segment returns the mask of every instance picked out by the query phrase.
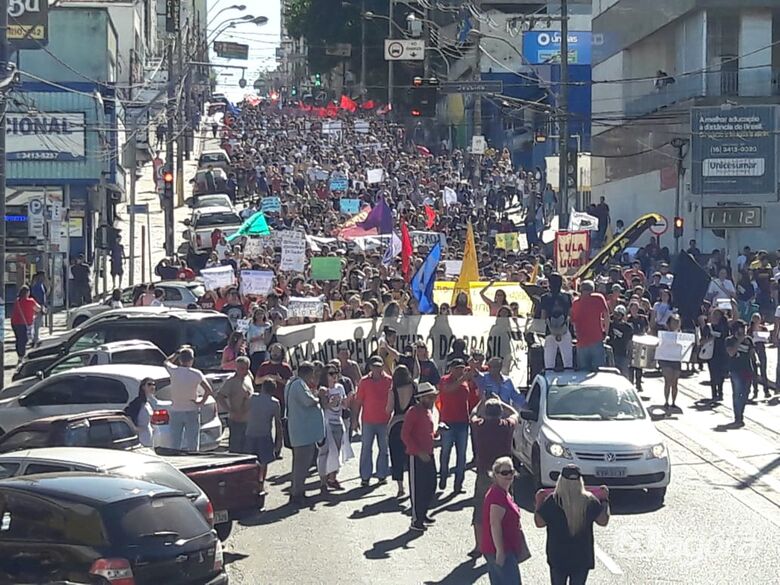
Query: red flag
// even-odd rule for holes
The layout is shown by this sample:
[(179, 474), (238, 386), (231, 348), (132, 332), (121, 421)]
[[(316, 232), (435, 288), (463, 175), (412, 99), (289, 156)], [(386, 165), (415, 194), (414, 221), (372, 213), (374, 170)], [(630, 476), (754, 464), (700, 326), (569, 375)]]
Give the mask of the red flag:
[(434, 209), (428, 205), (425, 205), (424, 207), (426, 218), (426, 229), (430, 229), (434, 226), (436, 219), (436, 214)]
[(327, 116), (327, 112), (325, 108), (321, 107), (317, 107), (312, 111), (319, 117), (325, 117)]
[(432, 154), (428, 148), (424, 146), (420, 145), (416, 145), (416, 149), (421, 156), (428, 157), (432, 156)]
[(325, 109), (326, 115), (330, 117), (336, 117), (338, 114), (338, 108), (336, 104), (332, 102), (329, 102)]
[(357, 109), (357, 103), (346, 95), (342, 95), (340, 102), (340, 108), (347, 111), (351, 112), (355, 112)]
[(407, 227), (406, 222), (401, 222), (402, 245), (401, 249), (402, 267), (402, 273), (406, 282), (410, 282), (412, 274), (411, 273), (411, 259), (413, 252), (413, 248), (409, 232)]
[(391, 110), (392, 112), (392, 107), (391, 103), (381, 107), (375, 112), (379, 115), (383, 115), (388, 114)]
[(362, 109), (366, 110), (370, 110), (376, 107), (376, 103), (372, 100), (368, 100), (362, 103)]

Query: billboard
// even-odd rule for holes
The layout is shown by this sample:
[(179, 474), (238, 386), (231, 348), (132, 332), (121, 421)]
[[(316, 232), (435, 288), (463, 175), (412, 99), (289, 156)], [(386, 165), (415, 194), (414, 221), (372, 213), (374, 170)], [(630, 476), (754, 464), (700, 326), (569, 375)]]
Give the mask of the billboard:
[(775, 106), (712, 107), (693, 108), (691, 113), (692, 155), (692, 176), (691, 189), (693, 193), (704, 195), (748, 195), (776, 193), (776, 165)]
[(8, 160), (31, 161), (81, 161), (86, 159), (86, 122), (84, 113), (61, 113), (51, 114), (44, 112), (33, 114), (8, 112), (6, 123), (7, 140), (6, 149)]
[(7, 2), (8, 22), (7, 38), (14, 49), (39, 49), (48, 43), (48, 0), (11, 0)]
[[(530, 65), (550, 64), (556, 64), (561, 62), (561, 31), (529, 31), (523, 33), (523, 56)], [(592, 33), (587, 31), (569, 31), (568, 39), (569, 65), (589, 65), (591, 61), (591, 49)]]

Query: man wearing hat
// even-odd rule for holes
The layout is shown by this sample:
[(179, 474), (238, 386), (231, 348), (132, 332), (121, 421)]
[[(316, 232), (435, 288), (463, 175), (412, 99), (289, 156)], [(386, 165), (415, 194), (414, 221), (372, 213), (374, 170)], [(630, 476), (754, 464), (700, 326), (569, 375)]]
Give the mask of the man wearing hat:
[[(388, 425), (390, 414), (388, 407), (391, 390), (392, 380), (390, 376), (384, 372), (384, 359), (376, 354), (369, 361), (370, 373), (359, 381), (353, 412), (353, 429), (358, 432), (362, 432), (360, 464), (361, 485), (366, 488), (373, 473), (372, 451), (375, 436), (378, 447), (378, 451), (376, 463), (376, 472), (380, 484), (386, 483), (390, 470), (389, 458)], [(362, 431), (360, 425), (357, 420), (362, 420)]]
[(420, 382), (414, 395), (417, 403), (408, 410), (405, 416), (401, 432), (401, 438), (409, 459), (409, 474), (412, 515), (411, 531), (424, 532), (426, 528), (425, 524), (431, 524), (434, 520), (428, 517), (428, 511), (436, 491), (436, 467), (433, 456), (433, 449), (435, 429), (432, 411), (438, 392), (435, 386), (426, 382)]
[(612, 347), (615, 364), (625, 377), (629, 378), (629, 368), (631, 345), (633, 334), (633, 326), (626, 321), (627, 310), (625, 306), (620, 304), (614, 310), (608, 333), (608, 344)]

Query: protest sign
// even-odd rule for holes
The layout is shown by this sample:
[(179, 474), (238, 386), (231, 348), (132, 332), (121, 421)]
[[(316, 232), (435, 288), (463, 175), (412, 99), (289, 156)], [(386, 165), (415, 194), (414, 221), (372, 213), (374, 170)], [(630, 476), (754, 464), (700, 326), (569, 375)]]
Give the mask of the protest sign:
[(324, 303), (321, 297), (291, 297), (288, 306), (288, 317), (311, 318), (322, 318), (323, 315)]
[(445, 276), (450, 277), (458, 277), (460, 273), (463, 261), (461, 260), (444, 260), (445, 268)]
[(328, 171), (321, 169), (316, 169), (314, 172), (314, 177), (316, 181), (324, 181), (328, 180), (329, 175)]
[(322, 245), (329, 245), (337, 243), (338, 239), (330, 237), (325, 237), (311, 236), (307, 235), (306, 238), (307, 243), (310, 249), (315, 252), (320, 252)]
[[(348, 348), (352, 359), (356, 361), (362, 370), (371, 355), (377, 351), (384, 326), (392, 326), (397, 332), (396, 348), (400, 351), (420, 340), (425, 342), (432, 360), (444, 369), (446, 357), (456, 339), (465, 340), (467, 352), (483, 351), (487, 358), (498, 356), (504, 359), (504, 373), (509, 376), (517, 387), (526, 385), (527, 371), (524, 361), (525, 349), (523, 334), (525, 319), (499, 319), (488, 317), (457, 316), (453, 317), (421, 316), (406, 316), (401, 318), (361, 319), (283, 327), (278, 330), (277, 339), (282, 346), (288, 348), (288, 362), (294, 370), (301, 362), (316, 360), (327, 362), (335, 357), (340, 346)], [(291, 308), (296, 298), (292, 298), (287, 310)]]
[(555, 262), (558, 272), (563, 276), (571, 276), (577, 273), (582, 267), (586, 265), (589, 259), (590, 249), (590, 235), (588, 231), (570, 232), (558, 231), (555, 238), (554, 250)]
[(414, 248), (416, 249), (421, 246), (425, 246), (430, 250), (436, 243), (440, 243), (443, 250), (446, 249), (447, 243), (446, 237), (443, 233), (427, 231), (414, 230), (410, 232), (410, 237)]
[(236, 322), (235, 331), (242, 333), (246, 333), (251, 322), (251, 319), (245, 318), (247, 319), (238, 319)]
[(331, 192), (343, 192), (347, 191), (349, 185), (349, 181), (346, 177), (339, 175), (335, 175), (330, 178), (329, 183), (329, 188)]
[(519, 239), (517, 233), (497, 233), (495, 236), (495, 240), (496, 248), (503, 249), (509, 251), (515, 251), (519, 250)]
[(234, 274), (232, 266), (218, 266), (220, 267), (208, 268), (201, 269), (201, 275), (206, 290), (218, 290), (216, 289), (230, 286), (234, 284)]
[(448, 187), (444, 187), (442, 195), (444, 204), (447, 206), (453, 205), (457, 203), (457, 194), (454, 189)]
[(259, 237), (247, 237), (243, 245), (243, 254), (245, 258), (253, 259), (262, 255), (264, 246), (264, 241)]
[(369, 133), (370, 127), (370, 123), (366, 120), (356, 120), (354, 123), (354, 129), (356, 133), (361, 134), (365, 134)]
[(354, 215), (358, 213), (360, 209), (360, 199), (348, 198), (341, 198), (339, 203), (340, 209), (340, 214), (350, 215)]
[(695, 343), (695, 333), (690, 333), (663, 331), (658, 332), (659, 343), (655, 352), (655, 359), (666, 361), (681, 362), (690, 360), (693, 347)]
[(304, 272), (306, 257), (306, 241), (305, 236), (302, 232), (292, 231), (281, 232), (281, 246), (282, 250), (280, 266), (281, 271)]
[(269, 271), (243, 270), (240, 273), (241, 284), (240, 285), (240, 291), (242, 295), (248, 294), (265, 296), (269, 294), (273, 288), (274, 273)]
[[(518, 302), (518, 315), (530, 315), (532, 311), (532, 302), (523, 288), (517, 282), (497, 282), (485, 293), (490, 298), (494, 298), (496, 291), (500, 289), (506, 293), (507, 303)], [(476, 316), (490, 316), (490, 308), (482, 299), (479, 293), (489, 283), (485, 282), (471, 282), (469, 288), (472, 312)], [(451, 303), (455, 282), (439, 281), (434, 284), (433, 296), (435, 304)]]
[(342, 263), (340, 257), (317, 257), (311, 259), (311, 278), (314, 280), (341, 280), (342, 274)]
[(262, 200), (262, 208), (261, 208), (264, 213), (276, 213), (281, 212), (281, 199), (278, 197), (264, 197)]
[(597, 231), (599, 222), (597, 217), (587, 214), (588, 213), (571, 210), (569, 221), (569, 231)]
[(384, 179), (384, 168), (378, 168), (376, 169), (369, 169), (367, 172), (367, 183), (372, 184), (381, 183)]

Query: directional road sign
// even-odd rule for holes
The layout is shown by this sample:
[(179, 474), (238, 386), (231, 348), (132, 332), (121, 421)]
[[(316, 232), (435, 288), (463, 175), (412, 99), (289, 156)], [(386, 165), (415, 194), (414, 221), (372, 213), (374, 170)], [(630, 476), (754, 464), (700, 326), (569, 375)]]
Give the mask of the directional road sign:
[(478, 94), (503, 93), (503, 82), (500, 80), (485, 80), (483, 81), (445, 82), (440, 84), (439, 91), (445, 94)]

